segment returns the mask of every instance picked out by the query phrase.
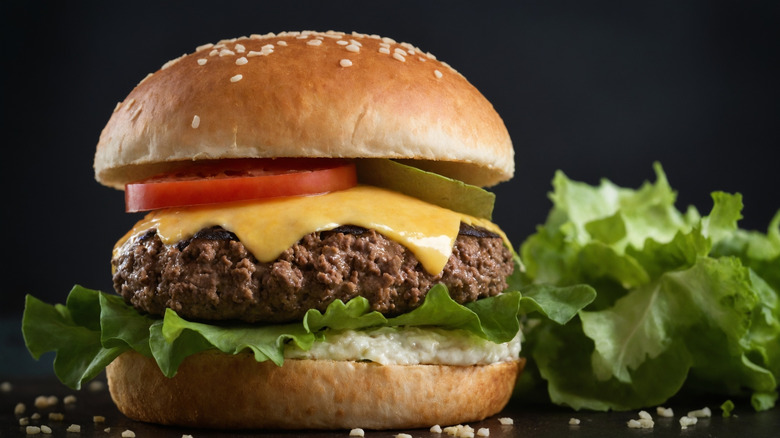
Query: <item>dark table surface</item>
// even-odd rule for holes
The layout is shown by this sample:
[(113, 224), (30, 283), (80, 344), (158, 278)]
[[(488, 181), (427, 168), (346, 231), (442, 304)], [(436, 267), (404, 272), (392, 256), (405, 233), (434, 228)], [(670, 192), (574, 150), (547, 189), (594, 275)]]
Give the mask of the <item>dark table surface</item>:
[[(488, 428), (490, 437), (624, 437), (641, 436), (668, 437), (780, 437), (780, 408), (757, 413), (744, 403), (735, 410), (735, 415), (724, 419), (719, 408), (720, 401), (707, 398), (672, 402), (674, 418), (660, 418), (653, 409), (648, 409), (655, 422), (653, 429), (631, 429), (626, 425), (629, 420), (638, 418), (638, 412), (576, 412), (570, 409), (548, 405), (531, 405), (514, 400), (498, 415), (480, 422), (468, 423), (476, 431), (480, 428)], [(31, 425), (48, 425), (53, 434), (37, 436), (69, 437), (120, 437), (125, 430), (132, 430), (136, 437), (180, 437), (191, 434), (194, 438), (228, 436), (251, 437), (297, 436), (318, 437), (349, 437), (349, 431), (279, 431), (261, 432), (251, 431), (225, 432), (161, 426), (136, 422), (125, 418), (112, 403), (107, 388), (103, 385), (96, 389), (89, 385), (78, 392), (65, 387), (51, 376), (9, 379), (0, 393), (0, 437), (26, 437), (26, 428), (18, 423), (21, 417), (28, 418)], [(406, 433), (414, 437), (448, 437), (447, 433), (435, 434), (426, 429), (389, 431), (365, 431), (365, 437), (392, 437), (399, 433)], [(680, 428), (679, 418), (688, 412), (707, 406), (712, 410), (713, 417), (699, 419), (698, 423), (685, 429)], [(53, 395), (59, 399), (53, 407), (35, 408), (35, 398)], [(510, 426), (500, 425), (499, 417), (511, 417), (515, 423)], [(79, 424), (82, 431), (78, 434), (65, 431), (72, 424)], [(26, 411), (18, 416), (14, 411), (18, 403), (25, 403)], [(49, 420), (50, 412), (63, 414), (64, 420)], [(104, 422), (95, 424), (92, 418), (97, 415), (104, 417)], [(569, 425), (570, 418), (580, 419), (580, 425)], [(64, 401), (69, 394), (77, 398), (69, 404)], [(30, 419), (35, 413), (39, 413), (40, 419)], [(104, 384), (102, 377), (96, 381)]]

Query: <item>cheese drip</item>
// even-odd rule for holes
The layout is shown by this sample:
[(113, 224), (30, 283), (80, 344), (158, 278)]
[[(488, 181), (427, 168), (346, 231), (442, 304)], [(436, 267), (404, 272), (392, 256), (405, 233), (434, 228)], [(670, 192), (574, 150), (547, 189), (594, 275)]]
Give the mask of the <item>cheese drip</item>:
[(314, 232), (330, 230), (342, 225), (354, 225), (374, 230), (409, 249), (422, 264), (426, 271), (434, 275), (442, 271), (451, 254), (461, 222), (497, 233), (510, 245), (504, 233), (492, 222), (455, 212), (400, 193), (372, 186), (357, 186), (351, 189), (319, 195), (268, 199), (246, 202), (159, 210), (151, 212), (135, 225), (114, 247), (115, 254), (124, 243), (154, 227), (164, 244), (174, 244), (190, 237), (200, 230), (214, 226), (219, 226), (234, 233), (249, 251), (261, 262), (271, 262), (306, 235)]

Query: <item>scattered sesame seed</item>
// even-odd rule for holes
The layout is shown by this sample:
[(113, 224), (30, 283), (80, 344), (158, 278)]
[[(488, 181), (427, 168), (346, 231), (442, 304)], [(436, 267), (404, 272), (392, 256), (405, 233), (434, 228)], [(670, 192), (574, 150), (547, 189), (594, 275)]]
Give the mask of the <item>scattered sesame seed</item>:
[(404, 433), (400, 433), (393, 436), (396, 438), (411, 438), (413, 437), (409, 434)]
[(243, 75), (239, 74), (236, 75), (230, 78), (230, 82), (234, 83), (240, 81), (243, 77)]
[(110, 429), (112, 428), (108, 427), (104, 429), (104, 432), (108, 433), (112, 430)]
[(52, 434), (52, 430), (49, 426), (45, 425), (41, 425), (40, 428), (42, 433), (47, 434)]
[(25, 404), (20, 402), (15, 405), (14, 412), (15, 415), (23, 415), (26, 410), (26, 406)]
[(280, 46), (286, 46), (288, 45), (286, 41), (281, 40), (276, 43)]
[(355, 53), (359, 53), (360, 49), (360, 46), (354, 44), (350, 44), (346, 46), (346, 50)]
[(93, 417), (93, 423), (101, 423), (105, 422), (105, 417), (103, 416), (96, 415), (94, 416)]
[(503, 425), (513, 425), (513, 419), (508, 417), (501, 417), (503, 418), (498, 418), (499, 423)]
[(307, 45), (314, 46), (319, 46), (322, 44), (322, 40), (317, 39), (314, 39), (307, 41)]
[(208, 54), (211, 56), (215, 56), (219, 54), (221, 52), (219, 51), (220, 50), (214, 49)]
[(486, 437), (490, 435), (490, 432), (488, 428), (480, 428), (477, 432), (476, 434), (477, 436)]
[(49, 420), (54, 421), (63, 421), (64, 419), (64, 414), (60, 413), (52, 412), (53, 413), (49, 413), (48, 418)]
[(442, 433), (442, 428), (438, 424), (431, 427), (430, 430), (431, 433), (438, 433), (438, 434)]
[(193, 438), (193, 436), (192, 435), (184, 434), (183, 434), (181, 438)]
[(41, 414), (37, 412), (34, 412), (30, 417), (31, 420), (39, 420), (41, 418)]
[(665, 408), (661, 406), (660, 406), (656, 408), (656, 412), (658, 416), (665, 417), (669, 418), (674, 416), (673, 409), (671, 408)]
[(689, 417), (703, 418), (707, 418), (711, 417), (711, 410), (707, 407), (705, 407), (701, 409), (688, 412), (687, 415)]
[(200, 121), (200, 117), (197, 115), (195, 115), (192, 120), (191, 125), (193, 129), (197, 129), (199, 127)]
[(384, 37), (380, 39), (385, 43), (389, 44), (393, 44), (397, 42), (393, 39), (388, 37)]
[(236, 65), (244, 65), (248, 63), (247, 57), (243, 57), (243, 56), (237, 59), (236, 60)]
[(418, 57), (418, 60), (422, 62), (426, 62), (427, 61), (426, 58), (422, 57)]
[(437, 69), (438, 70), (434, 70), (434, 74), (437, 79), (441, 79), (443, 76), (443, 74)]
[(640, 419), (652, 419), (651, 415), (647, 412), (643, 410), (641, 410), (638, 414)]
[(627, 426), (628, 428), (637, 429), (641, 428), (641, 425), (638, 420), (632, 419), (627, 422)]
[(105, 384), (103, 381), (99, 380), (94, 380), (89, 383), (88, 387), (89, 391), (94, 392), (100, 391), (104, 389), (105, 389)]
[(341, 59), (339, 62), (340, 66), (343, 67), (349, 67), (353, 65), (352, 61), (348, 59)]
[(353, 39), (351, 39), (350, 42), (351, 45), (355, 45), (359, 47), (362, 47), (362, 44), (360, 42)]
[(385, 47), (381, 47), (377, 50), (381, 53), (386, 54), (388, 54), (389, 56), (390, 52), (389, 48)]
[(66, 430), (66, 432), (76, 433), (80, 433), (81, 431), (81, 426), (77, 424), (71, 424)]
[(27, 417), (23, 417), (19, 418), (18, 422), (20, 426), (25, 426), (29, 425), (30, 419)]
[(698, 421), (697, 417), (682, 416), (679, 421), (682, 429), (687, 429), (688, 425), (689, 426), (695, 425)]
[[(35, 407), (40, 409), (50, 407), (56, 405), (59, 399), (55, 396), (41, 396), (36, 397), (34, 403)], [(131, 99), (129, 106), (135, 101)]]
[(231, 50), (227, 49), (222, 49), (221, 51), (220, 49), (219, 56), (222, 57), (227, 56), (231, 56), (235, 55), (235, 52)]
[(77, 400), (77, 398), (73, 395), (69, 395), (65, 397), (64, 396), (63, 403), (67, 404), (71, 404), (76, 402)]
[(359, 428), (353, 428), (355, 429), (351, 429), (349, 433), (349, 436), (354, 437), (364, 437), (365, 435), (365, 433), (363, 429)]
[(205, 65), (207, 63), (207, 59), (205, 58), (199, 58), (197, 61), (198, 65)]
[(349, 42), (345, 40), (338, 40), (336, 43), (339, 45), (345, 46), (349, 44)]
[(135, 434), (133, 431), (128, 429), (128, 430), (123, 431), (121, 435), (124, 438), (135, 438), (136, 435)]
[(246, 50), (245, 46), (241, 44), (236, 44), (234, 48), (237, 53), (244, 53)]
[(11, 392), (12, 388), (12, 384), (10, 382), (6, 381), (5, 381), (0, 384), (0, 392), (6, 393)]
[(397, 60), (403, 62), (406, 60), (404, 56), (396, 52), (392, 54), (392, 57)]
[(40, 433), (41, 431), (40, 427), (36, 426), (27, 426), (25, 430), (27, 435), (35, 435)]
[(580, 424), (580, 420), (572, 417), (571, 419), (570, 417), (568, 424), (571, 425), (578, 425)]

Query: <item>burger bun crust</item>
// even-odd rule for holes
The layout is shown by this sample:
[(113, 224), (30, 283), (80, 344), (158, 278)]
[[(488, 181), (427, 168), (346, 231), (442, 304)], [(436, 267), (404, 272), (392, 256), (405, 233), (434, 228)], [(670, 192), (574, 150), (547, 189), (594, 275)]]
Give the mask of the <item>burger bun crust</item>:
[(228, 355), (218, 352), (204, 352), (186, 358), (173, 378), (164, 377), (153, 359), (131, 351), (122, 354), (108, 366), (107, 375), (112, 399), (123, 414), (134, 420), (170, 425), (222, 429), (391, 429), (429, 427), (434, 424), (448, 425), (481, 420), (497, 413), (506, 405), (512, 393), (516, 377), (524, 364), (524, 360), (472, 366), (422, 365), (385, 365), (363, 362), (316, 360), (288, 360), (280, 367), (269, 361), (257, 362), (251, 354)]
[(374, 36), (329, 32), (314, 32), (244, 37), (206, 46), (172, 61), (137, 85), (123, 102), (119, 103), (101, 134), (94, 159), (95, 178), (104, 185), (123, 189), (125, 184), (180, 168), (193, 161), (232, 158), (320, 157), (329, 158), (388, 158), (406, 160), (410, 164), (479, 186), (488, 186), (510, 179), (514, 173), (513, 147), (504, 123), (487, 99), (458, 72), (428, 53), (410, 45)]

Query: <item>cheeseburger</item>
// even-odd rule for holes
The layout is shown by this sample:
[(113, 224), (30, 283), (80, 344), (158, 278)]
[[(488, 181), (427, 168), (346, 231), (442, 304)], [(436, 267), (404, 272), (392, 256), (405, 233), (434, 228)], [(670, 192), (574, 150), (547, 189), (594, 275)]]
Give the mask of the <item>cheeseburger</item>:
[[(507, 290), (507, 279), (516, 268), (513, 248), (500, 228), (490, 221), (493, 195), (482, 189), (513, 177), (513, 147), (504, 124), (489, 102), (456, 70), (415, 46), (374, 35), (333, 32), (286, 32), (238, 38), (201, 46), (149, 75), (117, 106), (100, 137), (93, 165), (98, 182), (125, 191), (127, 210), (146, 214), (115, 246), (111, 263), (115, 295), (75, 287), (66, 306), (78, 323), (90, 299), (100, 308), (94, 356), (89, 367), (57, 371), (73, 387), (94, 376), (105, 363), (111, 396), (121, 412), (132, 419), (163, 424), (218, 428), (375, 429), (423, 427), (476, 421), (497, 413), (507, 404), (522, 366), (518, 313), (519, 292)], [(24, 333), (33, 354), (39, 354), (32, 314), (40, 304), (28, 297)], [(60, 345), (47, 347), (71, 355)]]

